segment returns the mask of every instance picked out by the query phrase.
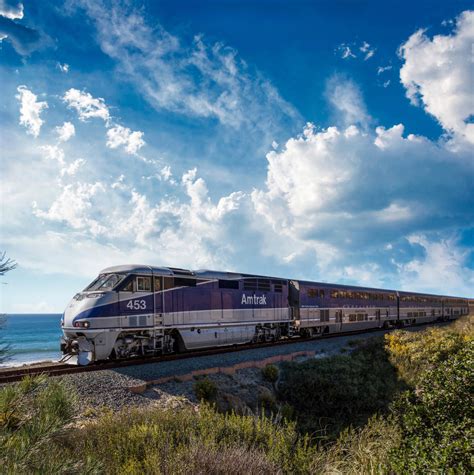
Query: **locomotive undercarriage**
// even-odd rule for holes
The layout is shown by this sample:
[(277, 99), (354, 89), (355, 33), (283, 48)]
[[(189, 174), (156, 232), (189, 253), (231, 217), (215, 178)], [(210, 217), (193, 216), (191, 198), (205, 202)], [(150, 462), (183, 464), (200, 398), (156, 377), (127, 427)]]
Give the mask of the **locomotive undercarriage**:
[[(180, 331), (176, 329), (159, 329), (155, 328), (130, 331), (102, 331), (98, 329), (93, 331), (70, 334), (63, 338), (61, 344), (62, 352), (69, 363), (84, 365), (97, 361), (112, 359), (126, 359), (138, 357), (155, 356), (166, 354), (175, 353), (197, 348), (188, 347), (185, 343), (192, 343), (186, 340), (184, 334), (190, 330)], [(230, 346), (236, 344), (267, 342), (275, 341), (284, 336), (290, 336), (294, 334), (288, 323), (271, 323), (269, 324), (259, 324), (253, 327), (252, 333), (238, 341), (224, 342), (217, 344), (207, 341), (199, 348), (209, 348), (215, 346)], [(207, 329), (193, 328), (191, 331), (195, 334), (213, 333), (213, 329)]]

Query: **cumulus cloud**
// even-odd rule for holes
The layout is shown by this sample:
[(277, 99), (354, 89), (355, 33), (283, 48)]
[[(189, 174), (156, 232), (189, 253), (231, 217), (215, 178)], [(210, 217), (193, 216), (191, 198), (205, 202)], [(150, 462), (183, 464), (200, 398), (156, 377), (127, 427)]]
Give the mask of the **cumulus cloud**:
[(400, 79), (406, 90), (407, 96), (413, 105), (422, 105), (426, 112), (434, 116), (445, 130), (474, 143), (474, 124), (470, 123), (474, 110), (474, 95), (472, 89), (472, 79), (474, 74), (472, 58), (472, 45), (474, 41), (474, 11), (465, 11), (457, 18), (455, 30), (449, 35), (436, 35), (432, 38), (427, 37), (426, 30), (421, 29), (414, 33), (399, 49), (399, 54), (404, 63), (400, 71)]
[[(315, 249), (323, 243), (329, 243), (338, 251), (334, 254), (340, 258), (362, 249), (370, 253), (409, 234), (424, 232), (433, 229), (447, 229), (461, 222), (472, 222), (474, 218), (474, 191), (471, 184), (474, 180), (474, 173), (470, 157), (453, 154), (441, 144), (434, 143), (423, 137), (411, 135), (405, 136), (403, 124), (387, 129), (377, 126), (375, 133), (353, 126), (343, 129), (333, 127), (318, 131), (309, 123), (300, 136), (290, 139), (280, 152), (272, 151), (267, 154), (268, 166), (266, 189), (253, 190), (252, 199), (256, 211), (275, 232), (301, 242), (304, 246)], [(449, 180), (444, 179), (449, 172)]]
[(24, 10), (22, 2), (11, 2), (7, 0), (0, 0), (0, 16), (2, 16), (12, 20), (18, 19), (22, 19), (24, 15)]
[[(240, 192), (234, 192), (215, 201), (211, 200), (205, 181), (197, 175), (197, 169), (192, 169), (182, 175), (181, 188), (184, 192), (184, 198), (175, 197), (164, 197), (156, 202), (149, 196), (126, 184), (124, 174), (109, 186), (105, 181), (90, 182), (76, 182), (60, 186), (60, 192), (45, 210), (34, 202), (33, 213), (37, 218), (66, 226), (72, 232), (81, 232), (88, 239), (104, 239), (118, 249), (128, 249), (136, 247), (163, 258), (178, 265), (224, 265), (232, 242), (226, 239), (228, 231), (226, 221), (231, 214), (238, 209), (244, 194)], [(185, 255), (181, 252), (184, 247), (189, 251)], [(171, 174), (169, 170), (164, 170), (165, 175)], [(75, 166), (76, 162), (69, 166)]]
[(105, 192), (105, 188), (104, 184), (100, 182), (92, 183), (79, 183), (65, 185), (62, 189), (60, 194), (47, 211), (43, 211), (37, 207), (36, 203), (33, 203), (33, 209), (34, 215), (45, 220), (56, 221), (64, 223), (76, 230), (86, 230), (92, 235), (97, 235), (102, 234), (106, 231), (105, 227), (101, 225), (97, 219), (91, 217), (91, 212), (94, 202), (98, 195)]
[(137, 154), (141, 147), (145, 146), (145, 142), (143, 139), (143, 132), (139, 131), (132, 131), (128, 128), (124, 127), (120, 125), (116, 125), (107, 131), (107, 147), (114, 149), (123, 146), (128, 154)]
[(20, 103), (20, 124), (24, 126), (27, 130), (27, 133), (35, 137), (39, 136), (41, 128), (44, 122), (40, 116), (42, 111), (48, 107), (47, 101), (37, 101), (37, 96), (25, 86), (22, 85), (17, 88), (18, 93), (15, 97)]
[(56, 126), (55, 130), (58, 136), (58, 140), (61, 142), (66, 142), (75, 135), (75, 129), (74, 125), (70, 122), (64, 122), (62, 126)]
[(73, 88), (71, 88), (63, 95), (63, 100), (69, 108), (75, 109), (81, 122), (91, 118), (100, 118), (108, 125), (110, 118), (109, 110), (103, 98), (95, 98), (90, 93)]
[(294, 108), (283, 100), (271, 83), (259, 75), (254, 79), (250, 73), (248, 65), (240, 58), (235, 50), (221, 43), (207, 44), (201, 35), (196, 35), (190, 43), (171, 34), (160, 25), (150, 25), (141, 11), (121, 2), (115, 2), (112, 8), (100, 1), (81, 0), (77, 3), (82, 6), (96, 26), (98, 41), (103, 51), (116, 61), (121, 75), (133, 83), (154, 108), (194, 117), (214, 119), (220, 123), (235, 128), (246, 126), (253, 131), (269, 127), (270, 119), (272, 127), (287, 119), (295, 119), (298, 115)]

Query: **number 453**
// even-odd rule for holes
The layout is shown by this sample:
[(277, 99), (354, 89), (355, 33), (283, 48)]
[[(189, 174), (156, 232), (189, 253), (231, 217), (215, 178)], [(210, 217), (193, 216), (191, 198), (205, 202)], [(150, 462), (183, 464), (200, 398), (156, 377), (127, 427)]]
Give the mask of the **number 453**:
[(127, 303), (126, 307), (132, 310), (142, 310), (146, 309), (146, 301), (144, 300), (131, 300)]

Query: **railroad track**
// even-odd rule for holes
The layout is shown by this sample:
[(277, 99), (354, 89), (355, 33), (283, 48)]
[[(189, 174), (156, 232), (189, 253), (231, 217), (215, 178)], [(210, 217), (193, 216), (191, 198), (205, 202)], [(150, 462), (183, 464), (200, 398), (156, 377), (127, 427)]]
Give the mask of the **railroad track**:
[[(6, 383), (18, 381), (27, 376), (34, 376), (44, 374), (51, 376), (59, 376), (67, 374), (96, 371), (108, 369), (114, 369), (132, 366), (185, 359), (189, 358), (207, 356), (275, 346), (289, 345), (312, 340), (314, 341), (353, 335), (392, 331), (397, 328), (388, 329), (372, 328), (372, 329), (347, 332), (334, 333), (310, 338), (296, 337), (274, 342), (253, 343), (228, 347), (214, 348), (153, 357), (142, 357), (119, 361), (108, 361), (87, 366), (78, 366), (65, 363), (50, 363), (42, 365), (37, 365), (18, 368), (12, 368), (0, 369), (0, 385)], [(448, 322), (429, 322), (406, 327), (407, 329), (415, 327), (446, 324)]]

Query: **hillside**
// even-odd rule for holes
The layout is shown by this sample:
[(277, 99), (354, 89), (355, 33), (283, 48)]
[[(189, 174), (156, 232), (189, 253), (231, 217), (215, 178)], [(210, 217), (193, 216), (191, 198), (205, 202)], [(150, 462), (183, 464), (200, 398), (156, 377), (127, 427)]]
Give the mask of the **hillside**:
[[(469, 473), (473, 469), (470, 454), (473, 438), (473, 362), (474, 320), (472, 316), (444, 326), (431, 327), (419, 332), (398, 330), (377, 338), (369, 338), (339, 354), (328, 357), (268, 366), (244, 381), (242, 374), (235, 379), (235, 390), (209, 377), (198, 379), (191, 383), (195, 398), (178, 398), (168, 407), (122, 410), (116, 414), (108, 410), (87, 410), (89, 418), (77, 418), (78, 403), (69, 389), (58, 380), (35, 379), (2, 388), (0, 394), (0, 457), (2, 473), (69, 473), (81, 471), (93, 473), (234, 473), (423, 473), (430, 472)], [(254, 394), (244, 408), (242, 386)]]

